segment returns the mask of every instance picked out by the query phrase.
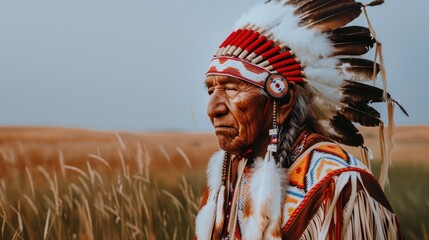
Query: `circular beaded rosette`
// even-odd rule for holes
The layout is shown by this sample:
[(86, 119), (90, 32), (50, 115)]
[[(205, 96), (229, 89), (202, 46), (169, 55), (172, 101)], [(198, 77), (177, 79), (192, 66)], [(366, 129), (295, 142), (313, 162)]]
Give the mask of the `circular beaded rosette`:
[(268, 94), (272, 97), (276, 99), (280, 99), (287, 95), (288, 91), (288, 83), (285, 77), (279, 74), (271, 74), (267, 79), (265, 83), (265, 89)]

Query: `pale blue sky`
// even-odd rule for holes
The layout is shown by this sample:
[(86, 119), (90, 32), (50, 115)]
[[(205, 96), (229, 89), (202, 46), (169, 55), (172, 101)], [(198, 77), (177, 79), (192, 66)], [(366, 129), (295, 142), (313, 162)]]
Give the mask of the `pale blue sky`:
[[(236, 19), (260, 0), (196, 0), (178, 1), (116, 0), (0, 0), (0, 125), (31, 125), (80, 127), (105, 130), (184, 130), (201, 131), (212, 130), (204, 109), (208, 98), (203, 86), (204, 74), (214, 51), (223, 39), (229, 34)], [(386, 0), (385, 4), (368, 10), (379, 37), (383, 42), (388, 78), (388, 89), (407, 109), (412, 117), (408, 118), (397, 112), (395, 121), (399, 124), (429, 124), (428, 90), (429, 82), (426, 63), (429, 53), (428, 14), (429, 0), (396, 1)]]

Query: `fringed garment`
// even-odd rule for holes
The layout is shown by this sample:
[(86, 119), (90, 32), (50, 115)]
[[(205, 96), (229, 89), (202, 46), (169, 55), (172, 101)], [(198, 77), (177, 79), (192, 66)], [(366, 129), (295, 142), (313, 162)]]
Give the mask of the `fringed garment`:
[[(239, 159), (233, 156), (228, 167), (229, 180), (225, 187), (221, 183), (224, 153), (220, 151), (210, 159), (208, 171), (208, 183), (204, 191), (201, 203), (201, 208), (196, 220), (196, 239), (328, 239), (403, 239), (397, 219), (377, 180), (370, 172), (363, 163), (343, 150), (339, 145), (317, 134), (303, 134), (293, 152), (293, 162), (288, 170), (268, 170), (268, 176), (279, 179), (280, 189), (276, 184), (276, 180), (267, 182), (259, 177), (260, 171), (258, 163), (263, 159)], [(262, 204), (254, 192), (264, 193)], [(258, 185), (263, 180), (265, 186)]]

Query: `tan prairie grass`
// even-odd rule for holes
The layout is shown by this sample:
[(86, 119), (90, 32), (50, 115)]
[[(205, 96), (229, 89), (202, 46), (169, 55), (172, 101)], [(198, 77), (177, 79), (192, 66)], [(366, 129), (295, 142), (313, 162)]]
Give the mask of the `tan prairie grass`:
[(170, 239), (174, 236), (178, 239), (191, 239), (193, 231), (193, 224), (200, 193), (187, 182), (192, 181), (183, 175), (171, 176), (180, 180), (174, 185), (153, 177), (150, 171), (131, 170), (126, 163), (121, 171), (111, 170), (106, 174), (100, 173), (95, 165), (82, 170), (67, 167), (65, 177), (55, 171), (41, 167), (21, 172), (17, 171), (10, 175), (2, 176), (0, 188), (0, 216), (2, 227), (0, 235), (2, 239)]
[(164, 133), (152, 133), (143, 135), (128, 133), (113, 133), (66, 129), (7, 128), (0, 136), (0, 239), (192, 239), (195, 217), (205, 175), (203, 170), (208, 158), (216, 148), (211, 138), (206, 136), (191, 139), (184, 134)]
[[(211, 134), (187, 133), (161, 133), (101, 132), (75, 129), (53, 128), (18, 128), (6, 127), (0, 129), (0, 239), (193, 239), (195, 216), (198, 210), (199, 197), (205, 182), (205, 170), (208, 158), (217, 148), (216, 138)], [(429, 174), (429, 168), (421, 168), (425, 154), (423, 150), (429, 146), (429, 137), (421, 132), (429, 130), (421, 127), (398, 131), (396, 142), (399, 148), (396, 154), (405, 160), (395, 159), (396, 165), (391, 174), (391, 184), (387, 192), (394, 208), (397, 212), (408, 239), (428, 239), (429, 227), (429, 191), (425, 190)], [(377, 142), (375, 132), (363, 130), (369, 141)], [(406, 155), (406, 145), (416, 153)], [(414, 162), (410, 169), (408, 164), (410, 158)]]

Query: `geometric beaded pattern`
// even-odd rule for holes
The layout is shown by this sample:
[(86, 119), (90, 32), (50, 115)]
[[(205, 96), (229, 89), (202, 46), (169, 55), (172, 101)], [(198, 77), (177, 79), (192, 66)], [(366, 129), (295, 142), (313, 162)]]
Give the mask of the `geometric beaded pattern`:
[(367, 167), (356, 158), (345, 152), (342, 148), (337, 145), (332, 143), (321, 145), (313, 149), (293, 164), (289, 170), (289, 175), (288, 179), (289, 185), (286, 189), (282, 209), (282, 228), (285, 226), (295, 211), (300, 205), (312, 188), (331, 172), (346, 168), (359, 168), (368, 171)]

